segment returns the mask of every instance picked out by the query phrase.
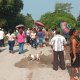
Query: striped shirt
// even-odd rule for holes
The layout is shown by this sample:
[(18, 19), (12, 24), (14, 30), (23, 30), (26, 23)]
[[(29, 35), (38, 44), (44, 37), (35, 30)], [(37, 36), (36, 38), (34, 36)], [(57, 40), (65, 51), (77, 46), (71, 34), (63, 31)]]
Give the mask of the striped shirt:
[(53, 46), (53, 50), (56, 51), (63, 51), (64, 49), (64, 45), (68, 44), (67, 43), (67, 42), (64, 36), (58, 34), (56, 35), (52, 38), (50, 44)]

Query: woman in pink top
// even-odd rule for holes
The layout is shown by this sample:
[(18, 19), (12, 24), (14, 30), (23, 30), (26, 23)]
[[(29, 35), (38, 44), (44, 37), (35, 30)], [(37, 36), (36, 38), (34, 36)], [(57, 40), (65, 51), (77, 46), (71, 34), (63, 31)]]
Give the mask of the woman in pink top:
[(19, 28), (18, 30), (19, 32), (17, 36), (17, 38), (19, 46), (19, 54), (23, 53), (24, 44), (25, 40), (25, 34), (22, 29), (23, 28)]

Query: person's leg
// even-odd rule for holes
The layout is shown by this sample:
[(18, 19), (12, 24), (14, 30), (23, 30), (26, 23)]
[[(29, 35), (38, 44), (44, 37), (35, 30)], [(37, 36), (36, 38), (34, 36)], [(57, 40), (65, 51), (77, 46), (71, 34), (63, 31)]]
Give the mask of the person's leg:
[(30, 43), (30, 35), (29, 37), (29, 45)]
[(78, 74), (79, 80), (80, 80), (80, 67), (78, 67)]
[(25, 42), (21, 43), (21, 53), (23, 53), (24, 49), (24, 43)]
[(65, 68), (65, 66), (64, 55), (63, 51), (60, 51), (59, 54), (60, 66), (60, 67), (63, 71)]
[(11, 41), (11, 53), (13, 50), (13, 41)]
[(1, 39), (0, 41), (0, 48), (1, 46)]
[(73, 67), (71, 67), (70, 79), (71, 80), (75, 80), (74, 76), (75, 70), (75, 68)]
[(39, 38), (39, 45), (41, 49), (42, 46), (42, 38)]
[(11, 51), (13, 54), (13, 49), (15, 42), (16, 41), (11, 41)]
[(4, 41), (4, 39), (2, 39), (2, 46), (5, 46)]
[(54, 55), (53, 60), (53, 68), (54, 70), (58, 70), (58, 52), (56, 51), (52, 51), (54, 52), (53, 55), (54, 53), (53, 57)]
[(31, 47), (33, 47), (33, 39), (31, 39), (31, 43), (30, 41), (31, 44)]
[(9, 49), (10, 54), (11, 52), (11, 41), (8, 41)]
[(1, 48), (3, 43), (2, 42), (2, 38), (0, 41), (0, 46)]
[(27, 34), (27, 42), (29, 45), (29, 36)]
[(21, 43), (19, 43), (19, 54), (21, 54)]
[(33, 47), (36, 48), (37, 46), (36, 39), (34, 39), (33, 42)]

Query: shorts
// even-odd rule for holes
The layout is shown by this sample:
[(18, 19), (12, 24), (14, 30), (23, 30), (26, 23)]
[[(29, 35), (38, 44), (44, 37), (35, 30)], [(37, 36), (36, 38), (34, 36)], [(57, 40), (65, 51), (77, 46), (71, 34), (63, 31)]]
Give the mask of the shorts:
[(43, 38), (39, 38), (39, 44), (42, 44), (43, 42)]

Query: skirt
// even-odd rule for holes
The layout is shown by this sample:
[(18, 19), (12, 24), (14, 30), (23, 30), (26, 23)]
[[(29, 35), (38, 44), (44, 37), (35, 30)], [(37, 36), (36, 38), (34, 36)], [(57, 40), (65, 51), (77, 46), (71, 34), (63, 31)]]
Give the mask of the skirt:
[(71, 66), (74, 67), (80, 67), (80, 53), (76, 53), (76, 59), (74, 63), (73, 60), (74, 56), (73, 53), (70, 53), (71, 59)]

